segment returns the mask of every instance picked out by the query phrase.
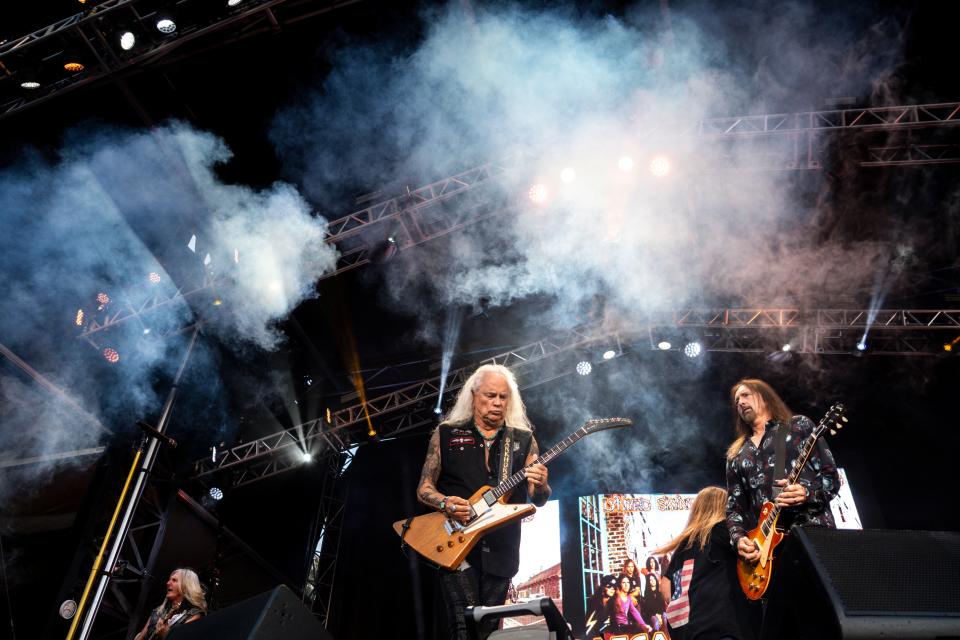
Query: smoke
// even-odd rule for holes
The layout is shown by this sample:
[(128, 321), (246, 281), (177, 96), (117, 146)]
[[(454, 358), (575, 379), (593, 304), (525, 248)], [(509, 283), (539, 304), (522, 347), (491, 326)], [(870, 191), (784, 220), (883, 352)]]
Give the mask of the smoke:
[[(623, 17), (579, 15), (571, 9), (538, 10), (500, 4), (466, 15), (455, 5), (423, 14), (425, 36), (412, 51), (395, 44), (348, 43), (332, 54), (333, 68), (320, 88), (278, 115), (271, 136), (307, 193), (329, 193), (346, 185), (367, 187), (432, 180), (485, 161), (521, 157), (500, 187), (517, 205), (511, 215), (471, 227), (448, 242), (423, 245), (408, 259), (394, 261), (384, 275), (396, 309), (427, 318), (438, 307), (452, 304), (504, 306), (537, 295), (556, 301), (545, 319), (549, 326), (567, 326), (602, 298), (610, 315), (637, 317), (645, 311), (716, 301), (754, 305), (789, 304), (802, 306), (835, 296), (868, 292), (876, 270), (886, 263), (888, 238), (844, 239), (842, 243), (822, 243), (812, 227), (815, 217), (804, 177), (797, 172), (729, 170), (740, 166), (770, 168), (769, 148), (749, 140), (724, 145), (688, 135), (702, 117), (822, 107), (828, 97), (869, 95), (877, 79), (894, 69), (900, 54), (900, 31), (894, 18), (877, 19), (864, 11), (795, 3), (776, 8), (713, 10), (711, 3), (696, 3), (669, 15), (637, 9)], [(660, 179), (647, 168), (657, 154), (669, 158), (670, 172)], [(524, 198), (532, 183), (542, 184), (550, 195), (541, 206)], [(575, 169), (576, 179), (566, 184), (559, 177), (564, 167)], [(623, 155), (634, 161), (628, 172), (617, 167)], [(354, 151), (346, 159), (339, 151), (347, 145)]]
[[(9, 311), (0, 320), (0, 341), (113, 431), (123, 431), (137, 419), (156, 417), (169, 386), (186, 353), (190, 324), (203, 320), (203, 333), (239, 350), (276, 348), (282, 339), (276, 325), (301, 301), (314, 295), (314, 282), (335, 264), (336, 251), (324, 244), (324, 223), (291, 185), (279, 183), (260, 191), (219, 181), (215, 168), (230, 159), (230, 152), (220, 139), (179, 122), (144, 132), (99, 128), (70, 131), (56, 161), (28, 154), (21, 164), (0, 172), (0, 270), (5, 276), (0, 291)], [(48, 393), (9, 366), (0, 367), (0, 450), (5, 461), (81, 449), (103, 442), (104, 433), (55, 394)], [(226, 416), (211, 415), (223, 410), (217, 359), (203, 337), (191, 356), (188, 381), (204, 387), (193, 394), (199, 405), (189, 429), (222, 428)], [(79, 334), (113, 318), (119, 323), (84, 340)], [(34, 479), (43, 481), (56, 463), (33, 465)], [(191, 403), (191, 388), (180, 394), (180, 403)], [(107, 362), (107, 353), (118, 356), (116, 363)], [(6, 481), (0, 492), (14, 490)], [(177, 298), (177, 292), (199, 292)]]

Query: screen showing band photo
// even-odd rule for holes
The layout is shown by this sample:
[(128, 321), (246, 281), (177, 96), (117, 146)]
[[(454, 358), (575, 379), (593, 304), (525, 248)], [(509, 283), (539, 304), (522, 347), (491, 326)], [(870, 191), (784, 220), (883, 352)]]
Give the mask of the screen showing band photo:
[[(620, 638), (641, 639), (668, 638), (663, 599), (655, 592), (659, 582), (650, 575), (660, 576), (662, 568), (669, 558), (652, 555), (652, 551), (674, 539), (685, 528), (694, 494), (599, 494), (579, 497), (579, 520), (582, 568), (582, 597), (584, 602), (585, 626), (581, 631), (586, 640)], [(648, 625), (662, 632), (611, 635), (605, 627), (605, 609), (600, 603), (617, 591), (617, 582), (625, 576), (633, 576), (630, 592), (635, 593), (637, 610)], [(838, 469), (842, 486), (831, 506), (838, 528), (861, 529), (862, 525), (843, 469)]]

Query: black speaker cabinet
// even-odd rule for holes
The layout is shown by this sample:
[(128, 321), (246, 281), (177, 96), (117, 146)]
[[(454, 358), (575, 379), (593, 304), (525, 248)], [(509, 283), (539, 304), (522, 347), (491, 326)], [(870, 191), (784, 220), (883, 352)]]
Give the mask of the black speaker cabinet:
[(193, 623), (172, 627), (167, 638), (172, 640), (333, 640), (329, 633), (290, 590), (282, 585), (272, 590), (211, 613), (204, 618)]
[(882, 530), (837, 530), (812, 527), (793, 529), (775, 570), (775, 579), (781, 581), (771, 599), (778, 595), (788, 603), (787, 622), (782, 631), (795, 638), (842, 639), (933, 639), (960, 638), (960, 533), (942, 532)]

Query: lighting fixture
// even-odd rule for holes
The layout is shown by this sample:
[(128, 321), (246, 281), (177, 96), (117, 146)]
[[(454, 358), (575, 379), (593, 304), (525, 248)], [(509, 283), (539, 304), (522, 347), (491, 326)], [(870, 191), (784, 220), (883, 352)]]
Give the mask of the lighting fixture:
[(590, 374), (592, 370), (592, 366), (589, 362), (585, 361), (581, 361), (577, 363), (575, 370), (580, 376), (585, 376)]
[(131, 30), (126, 30), (121, 33), (119, 38), (119, 42), (121, 49), (125, 51), (129, 51), (135, 47), (136, 43), (136, 36)]
[(683, 350), (685, 355), (690, 358), (695, 358), (699, 356), (702, 352), (702, 346), (699, 342), (693, 341), (685, 345)]
[(540, 204), (546, 201), (549, 194), (547, 187), (545, 185), (537, 183), (537, 184), (532, 185), (528, 193), (529, 198), (532, 202)]

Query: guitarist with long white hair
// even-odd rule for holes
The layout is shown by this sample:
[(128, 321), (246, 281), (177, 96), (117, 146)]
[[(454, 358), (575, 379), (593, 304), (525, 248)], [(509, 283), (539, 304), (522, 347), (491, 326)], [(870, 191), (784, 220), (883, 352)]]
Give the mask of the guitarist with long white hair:
[[(494, 486), (520, 469), (524, 469), (527, 490), (513, 490), (508, 503), (523, 503), (529, 500), (541, 507), (551, 495), (546, 465), (533, 463), (540, 455), (513, 372), (500, 365), (482, 365), (467, 379), (451, 411), (432, 434), (417, 493), (420, 502), (445, 514), (463, 525), (471, 518), (471, 507), (467, 499), (483, 486)], [(520, 522), (513, 522), (484, 536), (468, 555), (466, 561), (454, 571), (439, 569), (450, 639), (467, 640), (468, 634), (463, 615), (466, 606), (504, 605), (510, 580), (519, 569)]]
[[(747, 534), (756, 529), (765, 503), (771, 503), (780, 509), (777, 528), (786, 531), (795, 526), (835, 526), (829, 503), (839, 490), (840, 482), (834, 458), (824, 439), (818, 439), (812, 449), (803, 457), (801, 448), (817, 426), (806, 416), (794, 415), (770, 385), (760, 379), (742, 379), (731, 388), (731, 401), (733, 406), (735, 439), (727, 451), (726, 472), (728, 497), (726, 518), (732, 544), (745, 564), (757, 562), (768, 549), (763, 549)], [(779, 608), (774, 591), (770, 589), (762, 637), (777, 637), (770, 623), (777, 624), (776, 616), (771, 616), (771, 607)], [(788, 484), (785, 478), (795, 461), (802, 458), (807, 462), (795, 483)]]

